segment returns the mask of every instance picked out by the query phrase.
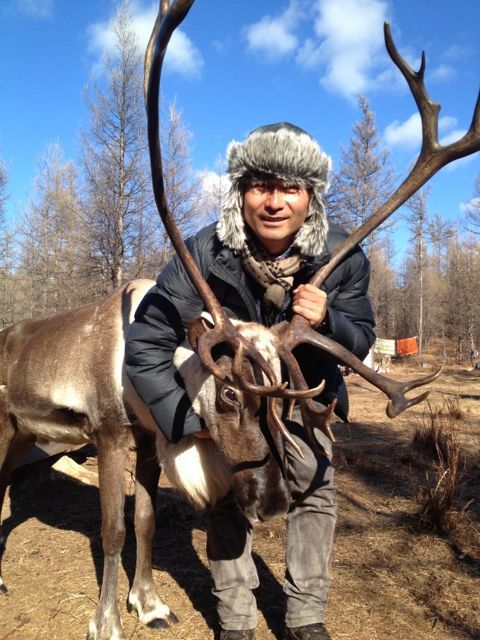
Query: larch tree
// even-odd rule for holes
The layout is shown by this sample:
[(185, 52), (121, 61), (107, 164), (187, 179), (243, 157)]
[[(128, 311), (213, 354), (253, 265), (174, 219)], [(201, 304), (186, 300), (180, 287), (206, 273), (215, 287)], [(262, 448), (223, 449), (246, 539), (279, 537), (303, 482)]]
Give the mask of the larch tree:
[(428, 316), (426, 301), (426, 289), (425, 282), (428, 257), (427, 252), (427, 230), (429, 222), (428, 200), (429, 188), (423, 188), (415, 193), (407, 202), (407, 207), (411, 212), (406, 216), (412, 242), (409, 243), (411, 248), (408, 263), (408, 275), (407, 279), (411, 290), (414, 307), (411, 311), (412, 317), (416, 317), (415, 333), (417, 333), (420, 354), (422, 352), (424, 343), (424, 330), (426, 323), (426, 315)]
[(407, 202), (407, 207), (410, 211), (406, 216), (410, 234), (410, 250), (407, 261), (408, 269), (405, 279), (410, 289), (410, 316), (415, 319), (410, 328), (412, 332), (417, 333), (420, 352), (432, 337), (444, 336), (445, 328), (445, 318), (449, 311), (446, 281), (446, 268), (448, 239), (454, 232), (452, 224), (441, 217), (438, 213), (432, 214), (428, 208), (429, 188), (426, 187), (415, 193)]
[(371, 248), (369, 257), (371, 266), (371, 271), (372, 275), (369, 290), (374, 308), (377, 336), (384, 338), (395, 338), (397, 334), (397, 296), (395, 295), (396, 287), (396, 274), (394, 266), (394, 259), (395, 253), (391, 237), (387, 235), (380, 243), (375, 243)]
[(477, 235), (480, 235), (480, 172), (476, 178), (474, 189), (474, 197), (470, 202), (467, 207), (466, 218), (466, 226), (468, 230)]
[(6, 209), (8, 174), (6, 165), (0, 157), (0, 330), (12, 323), (14, 318), (13, 284), (12, 281), (13, 259), (13, 239), (6, 220)]
[(216, 160), (214, 171), (210, 172), (204, 172), (202, 175), (202, 187), (204, 194), (204, 199), (203, 203), (206, 221), (211, 223), (215, 222), (219, 219), (222, 209), (224, 200), (230, 185), (230, 180), (226, 172), (226, 166), (225, 159), (220, 156)]
[(7, 199), (6, 186), (8, 181), (8, 177), (7, 170), (5, 164), (0, 157), (0, 214), (2, 217), (2, 221), (5, 211), (5, 204)]
[[(332, 175), (330, 191), (326, 194), (325, 203), (329, 217), (350, 231), (357, 228), (386, 200), (393, 190), (393, 174), (390, 163), (388, 150), (382, 146), (376, 125), (374, 114), (371, 110), (367, 99), (360, 95), (357, 102), (362, 116), (354, 125), (353, 132), (348, 148), (341, 148), (341, 158), (339, 170)], [(372, 264), (370, 290), (376, 312), (377, 321), (382, 337), (394, 330), (392, 319), (389, 315), (389, 299), (393, 296), (394, 286), (392, 244), (388, 237), (388, 230), (391, 224), (365, 238), (363, 247)]]
[(84, 243), (82, 231), (77, 183), (77, 171), (74, 162), (63, 162), (60, 146), (55, 143), (48, 146), (47, 151), (39, 158), (33, 194), (28, 203), (17, 232), (20, 246), (18, 277), (21, 281), (24, 299), (21, 312), (23, 316), (44, 316), (83, 302), (82, 294), (81, 265)]
[[(365, 97), (360, 95), (357, 99), (362, 118), (353, 126), (353, 132), (348, 149), (341, 147), (341, 161), (339, 170), (332, 176), (331, 187), (326, 199), (329, 215), (338, 222), (349, 230), (357, 229), (379, 206), (393, 192), (393, 180), (388, 151), (382, 146), (376, 126), (374, 113), (370, 109), (368, 101)], [(369, 236), (364, 242), (365, 252), (369, 255), (370, 247), (378, 236), (378, 232)]]
[(480, 341), (480, 244), (475, 238), (462, 238), (457, 234), (448, 240), (447, 289), (448, 310), (446, 318), (447, 335), (456, 342), (456, 357), (461, 362), (465, 362), (472, 350), (479, 349)]
[(100, 78), (92, 80), (86, 95), (87, 104), (90, 114), (90, 128), (82, 137), (85, 180), (85, 215), (90, 234), (90, 254), (92, 274), (98, 281), (98, 294), (103, 294), (117, 287), (127, 279), (141, 275), (152, 238), (151, 222), (153, 209), (153, 201), (148, 160), (146, 126), (143, 99), (143, 63), (127, 1), (118, 10), (112, 26), (115, 50), (105, 59), (104, 72)]
[[(172, 215), (181, 233), (184, 238), (199, 229), (205, 221), (205, 197), (200, 178), (193, 173), (190, 160), (192, 135), (183, 120), (182, 114), (174, 100), (162, 108), (161, 129), (161, 143), (166, 197)], [(154, 222), (158, 229), (156, 237), (156, 249), (150, 253), (151, 258), (149, 262), (150, 272), (156, 273), (159, 269), (163, 268), (172, 256), (172, 248), (167, 234), (157, 214)]]
[(427, 301), (429, 308), (429, 316), (428, 333), (433, 337), (440, 338), (445, 345), (447, 320), (450, 310), (451, 303), (448, 296), (447, 274), (448, 254), (448, 241), (455, 233), (454, 225), (449, 221), (442, 218), (438, 213), (433, 213), (427, 226), (427, 238), (429, 249), (429, 263), (427, 271)]

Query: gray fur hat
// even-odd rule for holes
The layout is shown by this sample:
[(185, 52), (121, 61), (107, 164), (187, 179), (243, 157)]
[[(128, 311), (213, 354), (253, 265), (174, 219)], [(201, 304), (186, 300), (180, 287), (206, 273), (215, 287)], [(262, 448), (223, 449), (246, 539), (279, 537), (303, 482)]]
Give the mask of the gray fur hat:
[(242, 213), (244, 192), (246, 180), (253, 177), (262, 179), (274, 177), (310, 190), (311, 194), (307, 218), (295, 237), (294, 246), (298, 248), (302, 255), (311, 256), (320, 254), (323, 250), (328, 229), (328, 224), (323, 203), (322, 195), (328, 188), (327, 176), (331, 166), (331, 160), (321, 149), (315, 140), (303, 130), (287, 122), (257, 127), (248, 136), (244, 142), (232, 141), (227, 148), (228, 173), (231, 183), (224, 200), (221, 214), (216, 228), (218, 237), (231, 249), (240, 250), (244, 247), (246, 240), (244, 222)]

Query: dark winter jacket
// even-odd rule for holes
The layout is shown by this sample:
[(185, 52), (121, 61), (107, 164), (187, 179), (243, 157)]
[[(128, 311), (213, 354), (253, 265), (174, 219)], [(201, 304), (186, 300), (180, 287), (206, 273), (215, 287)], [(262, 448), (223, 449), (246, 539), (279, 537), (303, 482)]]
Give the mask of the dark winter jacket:
[[(127, 334), (125, 361), (127, 373), (140, 396), (148, 406), (167, 439), (174, 442), (201, 429), (200, 420), (193, 410), (182, 381), (172, 362), (175, 349), (185, 338), (189, 322), (204, 310), (203, 304), (177, 256), (167, 266), (157, 278), (157, 283), (146, 295), (136, 312), (135, 319)], [(369, 262), (358, 246), (328, 277), (323, 287), (328, 297), (328, 326), (323, 333), (344, 346), (362, 360), (375, 340), (373, 313), (367, 294), (369, 278)], [(210, 225), (187, 241), (187, 245), (213, 292), (230, 317), (263, 323), (262, 308), (263, 289), (244, 272), (240, 254), (223, 245), (215, 233), (215, 225)], [(301, 346), (298, 353), (298, 359), (309, 387), (317, 385), (322, 379), (326, 379), (326, 387), (319, 400), (326, 403), (338, 397), (337, 414), (346, 420), (348, 412), (348, 399), (344, 382), (336, 363), (331, 357), (309, 346)], [(308, 281), (318, 268), (328, 261), (329, 254), (346, 236), (345, 232), (331, 223), (324, 254), (307, 260), (305, 265), (296, 275), (293, 288)], [(290, 297), (288, 295), (276, 322), (292, 318)]]

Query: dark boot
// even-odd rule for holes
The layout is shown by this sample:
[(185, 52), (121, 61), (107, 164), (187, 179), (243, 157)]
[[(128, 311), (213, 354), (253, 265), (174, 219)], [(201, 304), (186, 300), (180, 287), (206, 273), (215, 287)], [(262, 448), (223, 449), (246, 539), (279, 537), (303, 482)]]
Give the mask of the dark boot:
[(255, 640), (255, 629), (250, 629), (246, 630), (222, 630), (220, 636), (220, 640)]
[(331, 636), (326, 629), (323, 623), (316, 623), (308, 625), (294, 628), (286, 628), (285, 636), (284, 640), (331, 640)]

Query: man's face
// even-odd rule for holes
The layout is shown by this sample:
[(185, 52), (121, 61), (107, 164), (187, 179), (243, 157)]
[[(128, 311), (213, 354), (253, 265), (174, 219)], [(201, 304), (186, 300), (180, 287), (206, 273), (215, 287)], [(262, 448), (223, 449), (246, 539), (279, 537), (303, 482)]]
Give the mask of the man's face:
[(243, 215), (246, 223), (261, 243), (271, 255), (278, 255), (284, 252), (292, 243), (296, 233), (305, 220), (308, 211), (310, 195), (307, 189), (289, 186), (278, 179), (273, 179), (262, 181), (256, 180), (247, 186), (244, 194)]

